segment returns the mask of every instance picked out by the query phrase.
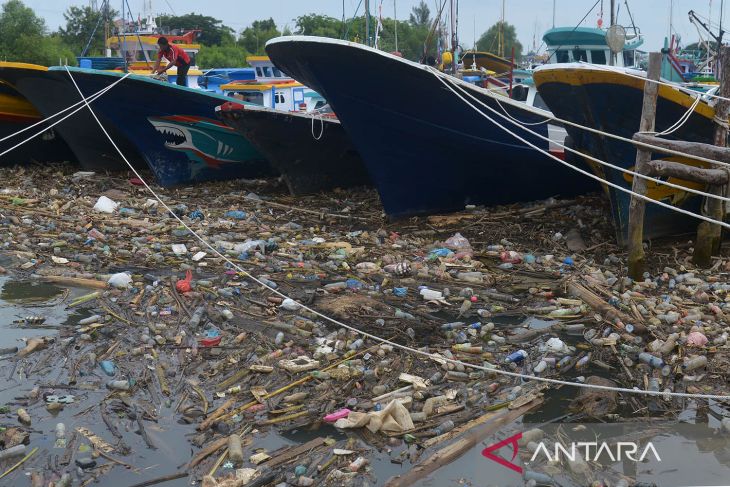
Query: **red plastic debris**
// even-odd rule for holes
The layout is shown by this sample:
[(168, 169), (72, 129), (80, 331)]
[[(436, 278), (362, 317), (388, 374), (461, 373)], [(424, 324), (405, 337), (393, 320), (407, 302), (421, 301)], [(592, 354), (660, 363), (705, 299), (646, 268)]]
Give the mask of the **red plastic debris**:
[(187, 270), (185, 279), (177, 281), (176, 286), (177, 291), (182, 293), (186, 293), (191, 291), (192, 274), (191, 270)]
[(216, 336), (218, 337), (201, 339), (199, 344), (203, 347), (213, 347), (219, 345), (221, 341), (222, 337), (223, 336)]
[(136, 186), (143, 186), (144, 184), (142, 180), (138, 178), (134, 177), (129, 179), (129, 183)]

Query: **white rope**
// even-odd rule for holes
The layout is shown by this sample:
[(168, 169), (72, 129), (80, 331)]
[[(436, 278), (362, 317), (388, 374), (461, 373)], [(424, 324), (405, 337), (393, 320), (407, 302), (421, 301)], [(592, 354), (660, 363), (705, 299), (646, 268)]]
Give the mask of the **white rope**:
[[(721, 166), (730, 167), (730, 163), (720, 161), (671, 149), (658, 146), (648, 143), (638, 141), (615, 134), (579, 124), (571, 121), (560, 118), (550, 112), (544, 111), (544, 113), (540, 113), (539, 116), (589, 132), (604, 136), (625, 142), (657, 152), (677, 156)], [(485, 90), (482, 92), (499, 103), (498, 95), (494, 94), (491, 90)], [(728, 124), (727, 121), (723, 122), (715, 118), (715, 121), (723, 125), (727, 128)], [(447, 76), (439, 72), (439, 76)], [(696, 94), (695, 91), (690, 94)]]
[(546, 119), (539, 122), (534, 122), (530, 123), (521, 121), (509, 114), (500, 101), (497, 97), (492, 98), (502, 110), (506, 116), (513, 120), (521, 125), (528, 126), (535, 126), (544, 124), (550, 122), (551, 120), (550, 118), (546, 118)]
[(653, 133), (657, 136), (669, 135), (673, 133), (684, 125), (689, 119), (695, 109), (701, 100), (701, 96), (697, 96), (693, 103), (677, 122), (665, 130), (658, 133)]
[[(83, 109), (84, 100), (80, 100), (72, 105), (60, 111), (42, 119), (39, 121), (31, 125), (6, 136), (0, 138), (0, 142), (3, 142), (8, 139), (32, 129), (47, 122), (51, 119), (64, 113), (78, 106), (80, 106), (79, 110)], [(89, 97), (89, 99), (95, 99), (110, 90), (110, 89), (124, 78), (122, 78), (111, 85), (110, 85), (98, 91)], [(50, 128), (48, 126), (44, 131)]]
[[(344, 328), (381, 343), (386, 344), (413, 354), (422, 356), (438, 362), (445, 362), (495, 374), (553, 384), (583, 388), (657, 396), (701, 399), (730, 400), (730, 396), (653, 391), (629, 388), (622, 388), (572, 382), (523, 374), (482, 366), (447, 358), (434, 354), (396, 343), (359, 329), (324, 314), (306, 305), (300, 303), (301, 308), (306, 310), (323, 319)], [(148, 184), (129, 161), (116, 144), (98, 118), (90, 105), (86, 102), (86, 106), (110, 142), (127, 164), (132, 172), (142, 181), (143, 185), (170, 214), (203, 245), (238, 271), (242, 275), (282, 298), (289, 298), (289, 296), (266, 284), (232, 261), (209, 243), (176, 214), (172, 210)], [(66, 68), (69, 75), (79, 93), (83, 96), (70, 71)]]
[[(591, 155), (583, 153), (564, 144), (548, 137), (528, 129), (523, 126), (522, 128), (528, 132), (544, 140), (563, 148), (563, 149), (590, 160), (623, 173), (624, 173), (660, 184), (706, 197), (721, 200), (726, 202), (730, 202), (730, 197), (727, 197), (706, 192), (649, 176), (606, 162)], [(458, 87), (461, 91), (481, 105), (491, 110), (501, 117), (506, 119), (507, 118), (491, 108), (459, 86), (454, 84), (452, 80), (448, 78), (444, 78), (454, 87)], [(518, 120), (512, 118), (514, 124), (519, 124)], [(698, 216), (692, 212), (692, 215)], [(727, 227), (730, 228), (730, 223)]]
[(314, 128), (315, 124), (315, 118), (317, 118), (313, 113), (311, 116), (311, 133), (314, 139), (318, 141), (322, 138), (324, 130), (324, 122), (320, 115), (319, 119), (321, 126), (319, 136), (315, 136)]
[[(454, 94), (480, 114), (495, 125), (532, 148), (541, 152), (549, 157), (570, 168), (593, 179), (619, 190), (632, 195), (647, 202), (653, 203), (671, 210), (675, 211), (712, 223), (720, 225), (726, 228), (730, 228), (730, 224), (688, 211), (636, 193), (631, 190), (605, 180), (594, 174), (574, 166), (548, 152), (511, 131), (497, 122), (468, 101), (453, 89), (450, 84), (440, 77), (438, 73), (434, 73), (438, 80), (450, 89)], [(483, 104), (486, 108), (504, 119), (510, 120), (503, 116), (496, 110), (488, 106)], [(525, 127), (519, 127), (532, 134), (539, 136), (541, 135)], [(483, 103), (468, 93), (467, 94), (481, 103)], [(580, 153), (584, 157), (587, 155)]]
[[(106, 93), (130, 74), (131, 73), (127, 73), (117, 81), (96, 93), (88, 98), (82, 96), (82, 100), (76, 104), (55, 115), (57, 115), (77, 105), (81, 105), (70, 113), (37, 132), (26, 139), (20, 142), (0, 153), (0, 157), (1, 157), (15, 149), (21, 146), (59, 124), (76, 113), (84, 108), (84, 103), (88, 103), (88, 101), (94, 101)], [(45, 119), (40, 122), (46, 121)], [(27, 129), (23, 129), (24, 132)]]

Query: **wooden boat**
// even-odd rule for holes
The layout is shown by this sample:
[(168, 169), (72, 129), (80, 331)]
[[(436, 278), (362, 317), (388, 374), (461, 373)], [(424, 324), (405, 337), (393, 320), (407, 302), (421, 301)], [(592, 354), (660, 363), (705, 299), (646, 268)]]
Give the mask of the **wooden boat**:
[(370, 184), (370, 179), (363, 163), (336, 117), (324, 113), (289, 112), (263, 107), (230, 102), (219, 107), (218, 114), (225, 123), (236, 130), (253, 144), (282, 176), (291, 194), (298, 195), (330, 190), (336, 188), (346, 188)]
[[(622, 72), (585, 64), (559, 64), (540, 67), (534, 71), (533, 77), (542, 98), (554, 114), (563, 119), (624, 137), (631, 138), (639, 129), (645, 81), (634, 76), (645, 76), (644, 72), (633, 70)], [(634, 170), (636, 148), (630, 143), (620, 141), (566, 125), (571, 147), (622, 168)], [(698, 220), (654, 204), (647, 204), (645, 216), (644, 238), (651, 238), (680, 233), (696, 228)], [(656, 131), (661, 132), (675, 123), (695, 101), (694, 97), (672, 87), (660, 84), (656, 116)], [(712, 143), (714, 132), (714, 109), (702, 100), (684, 125), (667, 138), (707, 143)], [(649, 181), (647, 196), (699, 214), (701, 196)], [(606, 185), (605, 190), (609, 198), (618, 241), (622, 246), (627, 240), (630, 195)], [(589, 162), (596, 175), (630, 190), (633, 178), (629, 174)], [(695, 189), (702, 189), (699, 185), (669, 177), (671, 182)], [(704, 167), (703, 163), (673, 158), (670, 159)]]
[(480, 70), (483, 69), (494, 72), (497, 77), (503, 77), (509, 73), (514, 67), (513, 63), (509, 60), (495, 54), (489, 52), (473, 51), (466, 51), (462, 56), (461, 61), (465, 68)]
[[(260, 177), (274, 174), (266, 159), (243, 137), (216, 118), (215, 108), (230, 99), (221, 95), (176, 85), (146, 77), (130, 75), (111, 90), (109, 95), (98, 98), (92, 105), (93, 109), (132, 144), (151, 169), (160, 185), (171, 186), (205, 181)], [(122, 77), (121, 73), (74, 68), (67, 68), (84, 94), (95, 93)], [(70, 79), (65, 67), (51, 67), (48, 71), (61, 74)]]
[[(331, 105), (362, 158), (378, 191), (387, 214), (394, 217), (459, 210), (470, 204), (490, 205), (535, 200), (556, 195), (568, 196), (586, 192), (594, 186), (590, 180), (522, 143), (500, 127), (487, 120), (447, 89), (428, 67), (404, 59), (366, 46), (338, 40), (307, 36), (275, 38), (266, 45), (267, 53), (280, 69), (324, 96)], [(529, 123), (542, 122), (547, 112), (504, 97), (497, 103), (495, 96), (470, 83), (453, 78), (454, 83), (494, 109)], [(548, 151), (548, 142), (529, 135), (528, 140)], [(548, 136), (547, 123), (534, 126), (542, 135)]]
[[(66, 71), (49, 71), (47, 67), (29, 64), (0, 62), (0, 80), (17, 90), (37, 111), (37, 119), (51, 116), (83, 99), (71, 82)], [(72, 153), (71, 159), (77, 160), (84, 169), (92, 171), (106, 171), (127, 170), (126, 164), (108, 140), (85, 107), (54, 127), (55, 132), (59, 134)], [(102, 122), (129, 160), (137, 167), (146, 167), (146, 163), (131, 143), (111, 124), (102, 116)], [(48, 157), (57, 157), (53, 152), (48, 152)], [(108, 93), (103, 96), (114, 96)]]

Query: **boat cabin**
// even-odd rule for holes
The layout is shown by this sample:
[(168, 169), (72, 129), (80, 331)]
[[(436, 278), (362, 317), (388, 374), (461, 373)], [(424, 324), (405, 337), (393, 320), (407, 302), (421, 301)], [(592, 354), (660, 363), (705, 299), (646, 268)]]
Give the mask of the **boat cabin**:
[(274, 109), (286, 111), (304, 111), (309, 112), (322, 108), (326, 103), (325, 99), (316, 92), (296, 81), (279, 70), (267, 56), (251, 56), (246, 59), (255, 71), (255, 80), (249, 81), (239, 81), (223, 84), (220, 88), (223, 94), (239, 100)]
[[(582, 62), (609, 65), (611, 53), (606, 40), (606, 30), (600, 28), (582, 27), (559, 27), (548, 30), (543, 37), (549, 56), (547, 63), (563, 63)], [(638, 66), (639, 61), (636, 50), (644, 43), (640, 33), (627, 34), (626, 42), (623, 51), (616, 56), (615, 66), (622, 67), (633, 67)]]

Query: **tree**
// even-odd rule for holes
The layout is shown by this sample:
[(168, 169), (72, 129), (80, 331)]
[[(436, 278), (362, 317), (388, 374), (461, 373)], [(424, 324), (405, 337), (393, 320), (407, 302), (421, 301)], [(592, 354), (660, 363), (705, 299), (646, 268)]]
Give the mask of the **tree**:
[(245, 60), (248, 53), (244, 49), (234, 44), (226, 44), (219, 46), (209, 46), (204, 49), (201, 49), (196, 58), (197, 65), (202, 69), (217, 68), (228, 66), (246, 66)]
[(503, 36), (504, 53), (498, 53), (499, 42), (500, 22), (496, 23), (483, 33), (477, 42), (477, 50), (490, 52), (510, 57), (512, 48), (514, 46), (515, 56), (515, 60), (519, 60), (522, 55), (523, 46), (517, 39), (515, 26), (505, 22), (502, 30)]
[(94, 32), (93, 39), (90, 44), (90, 53), (95, 52), (103, 52), (105, 44), (103, 22), (107, 21), (111, 23), (118, 14), (115, 10), (107, 8), (102, 11), (96, 11), (87, 6), (82, 7), (70, 6), (63, 15), (66, 22), (66, 28), (59, 28), (59, 34), (61, 38), (71, 49), (80, 54), (88, 42)]
[(299, 35), (306, 35), (327, 37), (334, 38), (340, 38), (342, 34), (342, 20), (324, 15), (313, 14), (309, 14), (298, 17), (295, 21), (295, 33)]
[(70, 64), (75, 64), (74, 53), (64, 45), (62, 40), (57, 36), (46, 36), (46, 26), (42, 18), (38, 17), (32, 9), (27, 7), (19, 0), (10, 0), (3, 4), (0, 14), (0, 59), (14, 61), (18, 61), (46, 65), (57, 64), (60, 59), (69, 60)]
[(421, 0), (418, 6), (413, 7), (411, 12), (409, 21), (413, 26), (418, 27), (422, 27), (429, 26), (431, 22), (430, 15), (430, 10), (427, 4), (424, 0)]
[(222, 21), (209, 16), (205, 16), (198, 14), (193, 13), (180, 16), (173, 16), (163, 15), (158, 18), (158, 25), (162, 28), (171, 30), (176, 29), (189, 30), (198, 29), (202, 31), (197, 41), (207, 46), (220, 45), (225, 41), (233, 41), (235, 31), (227, 26), (223, 25)]
[(281, 35), (273, 19), (270, 18), (266, 20), (259, 20), (255, 21), (248, 27), (243, 30), (239, 38), (238, 43), (248, 52), (256, 54), (265, 54), (264, 48), (267, 41), (273, 38)]

